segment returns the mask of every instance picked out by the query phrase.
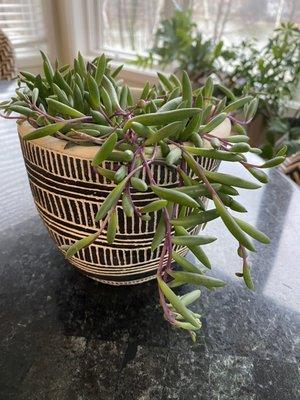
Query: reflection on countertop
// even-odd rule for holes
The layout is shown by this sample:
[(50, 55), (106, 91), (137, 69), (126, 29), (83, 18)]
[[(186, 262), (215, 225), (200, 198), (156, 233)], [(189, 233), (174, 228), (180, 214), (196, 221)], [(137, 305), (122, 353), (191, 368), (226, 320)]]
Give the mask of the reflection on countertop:
[[(212, 292), (203, 289), (197, 308), (202, 312), (203, 327), (196, 344), (192, 344), (188, 336), (169, 327), (163, 320), (157, 302), (155, 283), (130, 288), (117, 288), (100, 285), (79, 274), (65, 261), (55, 248), (34, 208), (20, 150), (14, 121), (0, 119), (1, 148), (0, 163), (0, 222), (0, 399), (84, 400), (137, 399), (269, 400), (295, 400), (300, 398), (299, 375), (299, 336), (300, 276), (299, 271), (300, 249), (300, 190), (277, 170), (270, 173), (271, 183), (258, 191), (241, 191), (241, 201), (248, 209), (245, 219), (269, 235), (273, 241), (269, 246), (257, 245), (257, 253), (251, 255), (256, 292), (250, 292), (234, 274), (241, 269), (234, 241), (217, 220), (207, 225), (206, 233), (218, 235), (219, 240), (206, 247), (207, 253), (213, 261), (212, 275), (226, 280), (228, 284), (224, 289)], [(0, 83), (0, 101), (10, 96), (14, 85)], [(235, 173), (240, 167), (223, 163), (222, 170)], [(240, 176), (247, 173), (240, 170)]]

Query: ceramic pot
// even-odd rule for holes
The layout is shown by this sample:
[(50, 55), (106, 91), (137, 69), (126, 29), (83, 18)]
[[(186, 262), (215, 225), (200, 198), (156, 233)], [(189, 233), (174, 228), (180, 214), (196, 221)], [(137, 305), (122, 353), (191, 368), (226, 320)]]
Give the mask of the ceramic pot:
[[(21, 138), (27, 133), (35, 129), (28, 124), (23, 122), (18, 129), (22, 151), (34, 200), (38, 211), (57, 246), (68, 245), (98, 230), (93, 218), (99, 207), (115, 185), (104, 177), (97, 174), (91, 166), (90, 161), (98, 150), (98, 146), (77, 146), (65, 149), (66, 142), (53, 137), (46, 137), (30, 141), (25, 141)], [(161, 247), (152, 253), (150, 247), (159, 217), (158, 213), (153, 213), (150, 221), (142, 221), (135, 215), (131, 218), (125, 217), (119, 201), (117, 207), (119, 222), (119, 228), (114, 243), (110, 245), (106, 241), (106, 231), (90, 246), (80, 251), (70, 259), (70, 263), (83, 273), (102, 283), (116, 285), (127, 285), (141, 283), (155, 278), (156, 270), (158, 265)], [(162, 165), (151, 165), (151, 169), (158, 184), (167, 187), (176, 187), (178, 183), (177, 177), (173, 170)], [(142, 193), (133, 190), (132, 195), (135, 205), (141, 207), (154, 200), (155, 196), (150, 190)], [(229, 121), (225, 120), (213, 133), (220, 137), (225, 137), (229, 135), (231, 126)], [(201, 163), (206, 169), (213, 170), (218, 167), (218, 163), (214, 160), (202, 158)], [(115, 162), (105, 162), (105, 168), (116, 170), (117, 166)], [(177, 249), (183, 256), (188, 252), (186, 248), (181, 247)]]

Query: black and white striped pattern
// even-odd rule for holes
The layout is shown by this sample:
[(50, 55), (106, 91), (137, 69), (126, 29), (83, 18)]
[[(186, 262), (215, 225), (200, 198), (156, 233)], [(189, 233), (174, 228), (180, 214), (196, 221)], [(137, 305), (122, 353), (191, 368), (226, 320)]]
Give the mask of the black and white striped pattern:
[[(89, 159), (75, 156), (38, 145), (36, 141), (26, 142), (21, 139), (21, 144), (31, 188), (37, 208), (52, 237), (58, 246), (71, 244), (75, 241), (95, 232), (98, 228), (94, 221), (94, 216), (101, 204), (114, 187), (112, 183), (96, 173), (91, 166)], [(158, 264), (161, 247), (152, 253), (150, 247), (154, 235), (159, 215), (155, 213), (150, 221), (143, 221), (135, 215), (131, 218), (125, 217), (120, 201), (117, 206), (119, 221), (119, 228), (115, 241), (112, 245), (107, 244), (105, 230), (95, 243), (79, 252), (69, 261), (82, 272), (101, 282), (116, 285), (125, 285), (141, 283), (154, 278)], [(178, 183), (176, 173), (172, 170), (160, 165), (152, 165), (151, 169), (157, 182), (166, 187), (175, 187)], [(133, 190), (132, 196), (136, 206), (141, 207), (155, 199), (155, 195), (150, 191), (142, 193)], [(216, 169), (217, 163), (212, 160), (202, 159), (202, 165), (208, 169)], [(116, 163), (106, 162), (104, 167), (116, 170)], [(182, 247), (177, 249), (182, 255), (186, 254), (187, 249)]]

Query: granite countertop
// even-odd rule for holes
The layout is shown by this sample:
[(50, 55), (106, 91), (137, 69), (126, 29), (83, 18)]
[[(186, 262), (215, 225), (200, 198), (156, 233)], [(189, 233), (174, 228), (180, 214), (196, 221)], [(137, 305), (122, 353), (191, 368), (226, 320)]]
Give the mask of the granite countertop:
[[(195, 345), (184, 332), (171, 329), (163, 319), (157, 300), (156, 284), (150, 282), (142, 286), (118, 288), (101, 285), (76, 272), (56, 249), (34, 207), (18, 142), (14, 121), (0, 120), (1, 147), (0, 168), (0, 400), (157, 400), (177, 399), (230, 400), (295, 400), (300, 398), (299, 369), (299, 327), (300, 283), (299, 265), (300, 255), (300, 189), (277, 171), (270, 171), (271, 183), (258, 191), (243, 191), (240, 200), (249, 209), (247, 220), (273, 238), (269, 246), (257, 245), (257, 253), (251, 255), (256, 292), (248, 291), (234, 273), (240, 270), (240, 261), (236, 255), (234, 242), (218, 221), (211, 222), (205, 231), (209, 234), (216, 234), (220, 239), (205, 248), (213, 261), (212, 275), (228, 281), (227, 287), (213, 293), (203, 289), (197, 308), (201, 310), (203, 326)], [(0, 83), (0, 100), (9, 96), (14, 85)], [(235, 172), (240, 167), (224, 164), (222, 170)]]

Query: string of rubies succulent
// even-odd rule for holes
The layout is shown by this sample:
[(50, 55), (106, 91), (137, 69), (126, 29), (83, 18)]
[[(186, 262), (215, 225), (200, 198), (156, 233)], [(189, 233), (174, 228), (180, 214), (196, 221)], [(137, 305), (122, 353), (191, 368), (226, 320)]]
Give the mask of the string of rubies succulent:
[[(242, 271), (235, 275), (243, 278), (248, 288), (253, 288), (246, 250), (255, 251), (251, 238), (268, 244), (268, 237), (246, 222), (232, 215), (229, 209), (242, 213), (247, 210), (233, 198), (238, 194), (237, 188), (256, 189), (262, 185), (232, 175), (205, 170), (199, 162), (199, 157), (238, 163), (261, 183), (267, 183), (268, 177), (261, 169), (273, 167), (283, 162), (286, 148), (280, 149), (275, 158), (260, 165), (253, 165), (247, 161), (246, 152), (260, 152), (249, 146), (244, 127), (256, 113), (257, 99), (248, 96), (237, 100), (230, 90), (220, 85), (214, 85), (211, 78), (207, 79), (204, 87), (193, 90), (188, 75), (183, 71), (181, 80), (176, 76), (159, 74), (159, 84), (152, 86), (147, 82), (138, 100), (134, 100), (130, 88), (116, 78), (122, 66), (113, 70), (103, 54), (87, 64), (79, 53), (72, 66), (55, 64), (54, 69), (46, 55), (42, 53), (44, 76), (20, 72), (16, 95), (9, 101), (0, 104), (6, 118), (16, 118), (20, 122), (27, 121), (36, 129), (24, 136), (25, 141), (52, 135), (67, 142), (66, 146), (83, 145), (95, 145), (99, 148), (91, 164), (99, 174), (117, 184), (99, 208), (94, 220), (100, 225), (97, 232), (63, 248), (68, 259), (92, 243), (106, 230), (107, 243), (113, 243), (118, 229), (117, 203), (121, 200), (124, 213), (131, 218), (134, 213), (141, 219), (151, 220), (151, 213), (159, 211), (160, 217), (151, 246), (152, 252), (162, 245), (157, 275), (159, 298), (166, 320), (174, 326), (189, 331), (194, 340), (196, 331), (201, 327), (200, 315), (187, 308), (201, 295), (198, 289), (182, 296), (176, 295), (172, 288), (188, 283), (212, 289), (224, 286), (225, 282), (204, 274), (212, 266), (201, 246), (215, 241), (216, 237), (192, 234), (194, 228), (217, 218), (221, 220), (237, 242), (238, 254), (242, 260)], [(156, 163), (172, 168), (178, 174), (179, 184), (177, 188), (166, 188), (158, 185), (149, 166)], [(140, 208), (133, 203), (131, 195), (132, 188), (141, 191), (152, 191), (158, 199)], [(225, 139), (219, 139), (210, 133), (227, 118), (232, 122), (233, 135)], [(173, 245), (186, 246), (200, 262), (201, 267), (189, 261), (173, 250)], [(106, 160), (119, 162), (120, 168), (115, 171), (104, 168)], [(206, 210), (204, 199), (212, 200), (213, 208)], [(214, 97), (215, 89), (225, 95), (222, 99)], [(146, 173), (146, 181), (140, 178), (140, 172), (144, 169)], [(180, 270), (174, 270), (171, 265), (174, 261), (180, 266)], [(210, 143), (210, 148), (204, 147), (205, 141)], [(18, 117), (11, 116), (14, 111)]]

